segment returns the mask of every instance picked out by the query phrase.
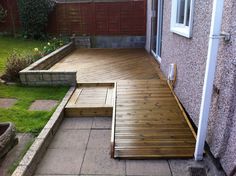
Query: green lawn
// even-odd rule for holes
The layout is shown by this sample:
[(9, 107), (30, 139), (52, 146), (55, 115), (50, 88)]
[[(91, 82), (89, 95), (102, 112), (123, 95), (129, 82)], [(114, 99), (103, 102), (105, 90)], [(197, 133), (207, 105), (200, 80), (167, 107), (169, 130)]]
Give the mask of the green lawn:
[[(5, 122), (10, 121), (15, 123), (18, 132), (29, 132), (34, 133), (37, 135), (47, 122), (50, 117), (54, 111), (49, 112), (43, 111), (36, 111), (38, 112), (31, 111), (27, 111), (32, 102), (36, 100), (48, 99), (57, 100), (61, 100), (67, 92), (68, 87), (26, 87), (18, 85), (11, 85), (7, 86), (7, 85), (0, 84), (0, 98), (15, 98), (19, 100), (14, 107), (7, 109), (0, 108), (0, 122)], [(43, 43), (39, 41), (32, 41), (7, 37), (0, 36), (0, 74), (3, 72), (7, 58), (15, 49), (18, 53), (22, 53), (33, 52), (34, 47), (42, 47)]]
[(36, 100), (43, 100), (41, 99), (48, 100), (46, 99), (58, 100), (60, 101), (64, 96), (66, 93), (68, 89), (68, 87), (30, 87), (20, 86), (18, 85), (14, 86), (0, 85), (0, 97), (14, 98), (18, 99), (17, 103), (12, 108), (6, 109), (0, 108), (0, 120), (1, 122), (5, 122), (10, 121), (15, 123), (18, 132), (29, 132), (38, 134), (37, 133), (43, 128), (50, 117), (54, 111), (54, 110), (50, 112), (44, 111), (29, 111), (28, 109), (32, 102)]
[(20, 38), (16, 38), (4, 36), (0, 36), (0, 75), (2, 75), (4, 71), (5, 67), (6, 61), (9, 55), (14, 51), (24, 54), (26, 54), (30, 52), (33, 52), (33, 49), (37, 47), (42, 48), (44, 43), (39, 41), (27, 40)]

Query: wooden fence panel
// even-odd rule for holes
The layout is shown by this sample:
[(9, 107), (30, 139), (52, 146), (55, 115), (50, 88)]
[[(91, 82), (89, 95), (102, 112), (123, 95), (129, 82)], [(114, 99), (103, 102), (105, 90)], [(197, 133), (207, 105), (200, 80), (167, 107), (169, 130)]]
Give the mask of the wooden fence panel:
[[(81, 34), (92, 35), (145, 35), (146, 31), (146, 0), (129, 0), (131, 1), (113, 2), (95, 2), (73, 3), (57, 3), (52, 13), (50, 14), (49, 19), (47, 31), (53, 34), (76, 34), (83, 35)], [(8, 30), (12, 30), (13, 26), (12, 25), (14, 22), (17, 29), (20, 27), (19, 15), (18, 13), (16, 0), (11, 0), (10, 7), (6, 0), (0, 3), (10, 12), (10, 10), (13, 15), (13, 22), (12, 22), (10, 14), (8, 16), (5, 23), (0, 23), (0, 31)]]
[(60, 34), (60, 33), (73, 34), (100, 35), (145, 35), (146, 31), (146, 0), (136, 0), (138, 1), (115, 2), (101, 2), (79, 3), (61, 3), (57, 4), (55, 10), (52, 14), (50, 20), (55, 20), (57, 25), (55, 25), (55, 22), (50, 23), (49, 28), (51, 33), (55, 33)]
[(19, 28), (20, 27), (19, 12), (18, 14), (17, 0), (2, 0), (4, 1), (0, 1), (0, 3), (3, 7), (6, 11), (7, 9), (7, 15), (4, 21), (5, 22), (0, 22), (0, 31), (4, 31), (13, 32)]

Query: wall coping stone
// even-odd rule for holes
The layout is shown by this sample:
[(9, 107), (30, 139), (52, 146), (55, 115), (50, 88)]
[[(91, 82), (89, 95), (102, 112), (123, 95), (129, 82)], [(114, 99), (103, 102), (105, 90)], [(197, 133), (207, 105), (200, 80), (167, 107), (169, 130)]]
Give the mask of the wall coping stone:
[(50, 143), (51, 140), (55, 134), (59, 127), (64, 117), (64, 109), (67, 103), (71, 97), (75, 89), (75, 87), (71, 87), (68, 91), (63, 99), (43, 129), (35, 140), (34, 142), (29, 149), (12, 175), (13, 176), (31, 176), (33, 175), (38, 163), (39, 163), (47, 148)]
[(61, 52), (65, 49), (72, 46), (73, 45), (75, 44), (72, 42), (69, 43), (61, 47), (47, 55), (38, 60), (26, 68), (19, 72), (21, 72), (30, 71), (35, 68), (40, 64), (44, 62), (46, 60), (57, 54)]
[(43, 57), (26, 68), (19, 72), (20, 76), (20, 81), (21, 79), (22, 84), (29, 85), (38, 85), (36, 86), (44, 85), (48, 85), (52, 86), (59, 85), (75, 85), (77, 81), (77, 71), (75, 70), (65, 71), (59, 71), (47, 70), (47, 68), (49, 68), (57, 62), (65, 57), (68, 53), (72, 51), (75, 47), (74, 41), (73, 41), (65, 45), (51, 53)]

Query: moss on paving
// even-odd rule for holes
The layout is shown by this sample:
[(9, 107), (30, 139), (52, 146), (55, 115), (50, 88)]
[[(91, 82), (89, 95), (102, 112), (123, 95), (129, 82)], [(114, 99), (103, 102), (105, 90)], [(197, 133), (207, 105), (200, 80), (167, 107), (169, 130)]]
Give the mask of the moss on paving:
[(0, 84), (0, 97), (9, 98), (15, 98), (19, 101), (11, 108), (7, 109), (0, 108), (0, 121), (3, 122), (11, 121), (11, 122), (15, 123), (18, 132), (29, 132), (34, 133), (37, 135), (45, 125), (54, 111), (55, 109), (49, 112), (47, 111), (29, 111), (29, 105), (36, 100), (56, 100), (60, 101), (65, 95), (69, 87), (27, 87), (18, 85), (14, 85), (9, 86)]
[(22, 38), (16, 38), (5, 36), (0, 36), (0, 74), (1, 76), (4, 72), (7, 59), (11, 53), (15, 52), (23, 54), (28, 54), (32, 52), (34, 48), (39, 47), (39, 48), (43, 47), (44, 43), (44, 42), (32, 40), (26, 40)]

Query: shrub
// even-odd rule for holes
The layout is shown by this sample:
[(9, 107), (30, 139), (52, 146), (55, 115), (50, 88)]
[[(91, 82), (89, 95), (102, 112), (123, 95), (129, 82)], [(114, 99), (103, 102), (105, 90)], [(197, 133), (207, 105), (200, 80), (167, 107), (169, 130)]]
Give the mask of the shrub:
[(19, 72), (31, 64), (35, 61), (32, 56), (23, 56), (19, 54), (15, 53), (13, 53), (7, 60), (5, 74), (1, 78), (7, 81), (19, 81)]
[(18, 0), (19, 11), (20, 13), (20, 17), (23, 29), (24, 35), (25, 37), (30, 38), (38, 39), (45, 38), (46, 35), (45, 30), (48, 20), (48, 16), (54, 5), (54, 1), (50, 0)]
[(0, 22), (4, 22), (4, 20), (7, 15), (7, 10), (4, 9), (0, 3)]

